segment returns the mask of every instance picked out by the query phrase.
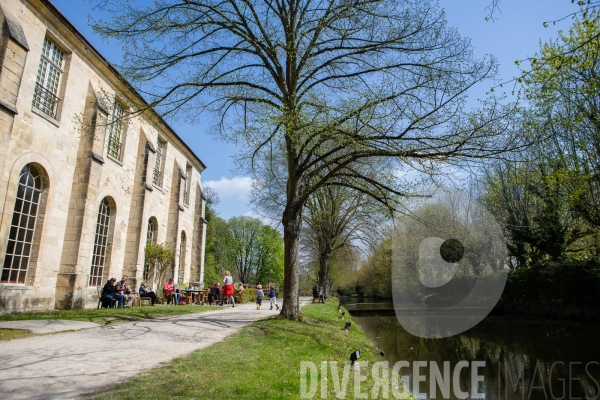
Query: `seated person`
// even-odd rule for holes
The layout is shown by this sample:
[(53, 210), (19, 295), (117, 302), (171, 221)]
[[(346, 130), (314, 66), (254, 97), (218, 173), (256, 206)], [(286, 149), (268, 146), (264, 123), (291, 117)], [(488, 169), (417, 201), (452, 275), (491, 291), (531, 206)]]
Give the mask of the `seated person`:
[(112, 278), (108, 280), (103, 289), (101, 294), (102, 306), (104, 308), (113, 308), (114, 304), (113, 300), (116, 299), (118, 300), (118, 309), (123, 307), (124, 296), (117, 294), (116, 287), (115, 288), (116, 283), (116, 279)]
[(234, 293), (235, 301), (241, 303), (243, 303), (243, 294), (245, 289), (244, 288), (243, 284), (241, 282), (234, 285)]
[(179, 295), (179, 300), (174, 304), (179, 304), (181, 300), (182, 301), (183, 301), (185, 305), (185, 299), (187, 299), (187, 295), (185, 291), (180, 289), (176, 288), (175, 293)]
[(323, 288), (321, 285), (318, 290), (318, 296), (319, 298), (321, 303), (324, 303), (324, 301), (326, 298), (325, 294), (324, 293)]
[(147, 285), (145, 281), (142, 281), (138, 291), (139, 291), (140, 298), (150, 298), (152, 306), (154, 306), (157, 301), (157, 297), (153, 290), (148, 286)]
[(127, 284), (128, 276), (123, 276), (121, 281), (116, 283), (115, 288), (118, 293), (124, 297), (124, 308), (131, 308), (132, 304), (135, 297), (134, 293), (132, 292)]
[(163, 285), (163, 292), (167, 300), (172, 299), (174, 304), (176, 305), (180, 303), (179, 302), (181, 294), (177, 291), (176, 290), (173, 278), (171, 278), (168, 282)]
[(211, 304), (219, 302), (220, 298), (220, 293), (221, 289), (219, 283), (216, 283), (210, 290), (208, 300), (209, 304)]
[(318, 290), (318, 286), (316, 286), (312, 289), (312, 293), (313, 301), (314, 303), (314, 299), (320, 299), (320, 298)]

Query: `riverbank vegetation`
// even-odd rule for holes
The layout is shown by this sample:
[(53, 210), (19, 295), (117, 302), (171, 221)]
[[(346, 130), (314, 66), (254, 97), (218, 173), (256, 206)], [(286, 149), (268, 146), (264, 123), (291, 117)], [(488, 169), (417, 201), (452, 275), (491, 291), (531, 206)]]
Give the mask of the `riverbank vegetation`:
[[(475, 170), (467, 187), (468, 192), (489, 210), (500, 226), (506, 242), (508, 276), (505, 289), (495, 311), (531, 313), (553, 316), (568, 316), (599, 319), (596, 309), (600, 309), (600, 189), (600, 80), (596, 78), (600, 72), (600, 30), (599, 15), (597, 10), (583, 18), (576, 19), (570, 31), (541, 46), (540, 53), (530, 59), (531, 66), (519, 80), (526, 101), (517, 118), (519, 128), (527, 137), (536, 137), (539, 142), (503, 160), (489, 162), (485, 169)], [(356, 274), (356, 283), (340, 289), (340, 293), (391, 298), (391, 239), (384, 239), (373, 249)], [(477, 277), (479, 273), (473, 266), (472, 274)]]
[[(138, 399), (141, 393), (149, 394), (153, 398), (259, 398), (263, 399), (300, 398), (300, 361), (311, 361), (317, 366), (319, 383), (321, 381), (320, 364), (324, 361), (337, 362), (341, 379), (344, 366), (349, 360), (350, 352), (360, 349), (359, 363), (369, 362), (368, 367), (361, 366), (362, 375), (369, 376), (361, 385), (361, 392), (366, 393), (372, 389), (374, 382), (370, 374), (372, 363), (382, 360), (379, 351), (346, 311), (345, 319), (340, 319), (336, 304), (330, 303), (307, 305), (302, 308), (302, 322), (298, 323), (275, 317), (256, 322), (221, 342), (195, 352), (186, 357), (176, 359), (161, 367), (142, 374), (101, 395), (98, 399)], [(333, 378), (328, 369), (326, 398), (335, 398)], [(351, 371), (345, 398), (354, 397), (354, 377)], [(353, 323), (346, 333), (342, 328), (347, 321)], [(314, 397), (321, 397), (320, 384)]]

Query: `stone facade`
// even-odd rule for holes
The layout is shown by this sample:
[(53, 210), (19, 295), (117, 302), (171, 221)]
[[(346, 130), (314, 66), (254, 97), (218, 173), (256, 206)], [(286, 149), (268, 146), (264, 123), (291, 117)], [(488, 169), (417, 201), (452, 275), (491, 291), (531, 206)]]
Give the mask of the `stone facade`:
[(24, 311), (96, 307), (98, 299), (97, 286), (104, 284), (108, 278), (127, 274), (135, 288), (143, 278), (144, 254), (150, 220), (155, 228), (151, 234), (155, 243), (168, 243), (175, 250), (176, 258), (169, 273), (179, 282), (203, 282), (205, 230), (204, 208), (205, 203), (200, 176), (205, 166), (159, 115), (147, 108), (143, 99), (48, 0), (2, 0), (0, 7), (0, 203), (0, 260), (4, 260), (0, 285), (0, 314)]

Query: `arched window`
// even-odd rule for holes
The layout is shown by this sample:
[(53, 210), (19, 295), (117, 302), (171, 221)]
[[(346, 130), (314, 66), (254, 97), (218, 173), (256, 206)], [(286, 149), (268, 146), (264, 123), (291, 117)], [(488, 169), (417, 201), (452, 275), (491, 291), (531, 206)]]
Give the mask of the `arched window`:
[(89, 286), (98, 286), (102, 284), (107, 251), (111, 213), (111, 206), (109, 200), (105, 197), (100, 204), (98, 214), (95, 235), (92, 263), (91, 268)]
[(13, 215), (5, 257), (2, 272), (1, 283), (25, 283), (25, 279), (30, 258), (40, 200), (42, 192), (42, 180), (37, 168), (30, 164), (26, 164), (21, 171)]
[(147, 240), (147, 244), (153, 243), (151, 244), (156, 244), (157, 240), (157, 225), (158, 225), (155, 217), (151, 217), (148, 222)]
[(183, 282), (185, 269), (186, 244), (186, 236), (185, 231), (181, 231), (181, 238), (179, 256), (180, 254), (179, 261), (179, 283)]
[[(147, 238), (146, 245), (151, 244), (157, 244), (157, 233), (158, 225), (157, 221), (155, 217), (151, 217), (148, 221)], [(149, 270), (149, 266), (144, 262), (143, 280), (149, 280), (150, 278)]]

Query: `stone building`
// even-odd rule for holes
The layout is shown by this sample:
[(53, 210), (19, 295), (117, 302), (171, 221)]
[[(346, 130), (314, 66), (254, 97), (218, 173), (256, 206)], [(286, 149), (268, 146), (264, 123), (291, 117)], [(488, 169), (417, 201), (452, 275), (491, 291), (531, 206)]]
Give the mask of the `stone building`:
[(158, 114), (148, 108), (144, 100), (48, 0), (1, 0), (0, 6), (0, 258), (3, 262), (0, 283), (0, 314), (18, 311), (96, 307), (99, 287), (109, 278), (127, 274), (135, 288), (144, 277), (144, 252), (147, 242), (168, 243), (175, 251), (175, 260), (168, 274), (180, 282), (202, 282), (205, 238), (204, 197), (200, 177), (205, 165)]

